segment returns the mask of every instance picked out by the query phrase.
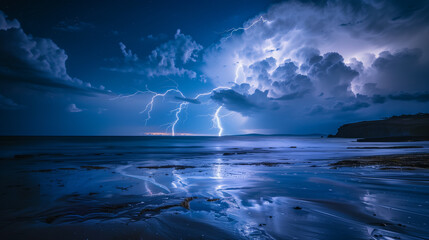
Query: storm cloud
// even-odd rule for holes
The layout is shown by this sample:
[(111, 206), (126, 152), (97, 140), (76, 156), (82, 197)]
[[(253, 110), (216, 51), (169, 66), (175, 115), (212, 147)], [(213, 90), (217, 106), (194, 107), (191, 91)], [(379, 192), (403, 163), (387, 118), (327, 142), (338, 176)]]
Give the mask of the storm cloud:
[(25, 33), (16, 19), (9, 20), (5, 14), (0, 11), (0, 82), (13, 83), (23, 83), (28, 84), (40, 89), (41, 87), (59, 89), (82, 94), (107, 93), (103, 86), (97, 87), (92, 86), (89, 82), (85, 82), (77, 78), (72, 77), (68, 75), (65, 63), (68, 57), (64, 50), (60, 48), (50, 39), (34, 37)]
[(267, 97), (269, 91), (263, 91), (257, 90), (252, 94), (241, 94), (231, 89), (223, 90), (214, 91), (212, 95), (211, 94), (211, 99), (220, 105), (225, 106), (228, 110), (238, 112), (244, 115), (251, 115), (255, 112), (263, 110), (274, 110), (278, 108), (277, 104)]
[[(395, 101), (408, 102), (427, 102), (426, 93), (429, 89), (429, 69), (429, 61), (427, 55), (428, 46), (424, 40), (429, 34), (429, 19), (426, 13), (429, 5), (427, 1), (418, 1), (412, 4), (398, 1), (326, 1), (319, 3), (304, 1), (291, 1), (274, 5), (267, 12), (248, 20), (240, 31), (235, 31), (228, 35), (219, 43), (206, 51), (204, 56), (205, 64), (204, 73), (217, 85), (224, 86), (232, 83), (249, 85), (248, 92), (267, 92), (267, 98), (278, 102), (278, 115), (286, 115), (292, 111), (298, 118), (307, 114), (332, 114), (360, 112), (374, 112), (373, 108)], [(247, 104), (247, 108), (261, 111), (261, 108), (251, 107), (243, 96), (229, 97), (228, 105), (235, 101), (240, 106)], [(235, 107), (229, 109), (235, 111), (242, 108)], [(414, 37), (406, 38), (407, 34)], [(397, 110), (403, 105), (397, 105)]]

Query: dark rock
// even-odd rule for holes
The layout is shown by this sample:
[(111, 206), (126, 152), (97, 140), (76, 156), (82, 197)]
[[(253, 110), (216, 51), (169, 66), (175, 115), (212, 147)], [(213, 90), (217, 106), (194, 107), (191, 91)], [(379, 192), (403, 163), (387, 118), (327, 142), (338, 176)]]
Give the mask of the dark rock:
[(420, 154), (404, 154), (392, 155), (370, 156), (360, 157), (358, 158), (339, 161), (335, 163), (330, 164), (331, 166), (346, 167), (376, 166), (383, 166), (382, 169), (387, 170), (392, 169), (389, 167), (401, 167), (400, 170), (405, 170), (409, 168), (429, 168), (429, 153), (422, 153)]
[(77, 168), (59, 168), (59, 170), (77, 170)]
[(230, 155), (235, 155), (235, 153), (233, 152), (226, 152), (222, 154), (225, 156)]
[(97, 170), (108, 169), (107, 167), (97, 166), (81, 166), (81, 168), (88, 170)]
[(178, 165), (166, 165), (162, 166), (139, 166), (136, 168), (143, 169), (159, 169), (174, 168), (176, 170), (181, 170), (189, 168), (195, 168), (195, 166)]
[(208, 203), (209, 202), (219, 201), (221, 199), (217, 198), (212, 198), (214, 199), (207, 199)]
[(347, 149), (408, 149), (419, 148), (423, 148), (423, 146), (388, 146), (386, 147), (347, 147)]

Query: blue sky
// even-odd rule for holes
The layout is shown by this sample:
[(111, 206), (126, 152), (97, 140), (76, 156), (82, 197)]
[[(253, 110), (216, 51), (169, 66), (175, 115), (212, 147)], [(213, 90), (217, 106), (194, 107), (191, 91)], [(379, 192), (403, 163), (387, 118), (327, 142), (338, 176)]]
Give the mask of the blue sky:
[(218, 135), (222, 129), (222, 134), (264, 133), (269, 134), (288, 133), (292, 134), (333, 133), (343, 123), (380, 118), (393, 115), (426, 112), (429, 99), (429, 61), (428, 56), (429, 18), (428, 1), (235, 1), (94, 1), (54, 2), (5, 1), (0, 6), (0, 135), (142, 135), (152, 133), (166, 133), (187, 134)]

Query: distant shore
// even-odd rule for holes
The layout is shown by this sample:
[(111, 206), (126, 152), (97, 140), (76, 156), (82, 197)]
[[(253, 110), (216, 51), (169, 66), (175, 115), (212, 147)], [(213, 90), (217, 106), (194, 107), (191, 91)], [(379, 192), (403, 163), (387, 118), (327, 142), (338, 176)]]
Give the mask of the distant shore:
[(334, 135), (330, 135), (327, 137), (346, 138), (358, 138), (357, 142), (397, 142), (420, 141), (429, 141), (429, 113), (420, 113), (413, 115), (404, 115), (387, 118), (381, 120), (365, 121), (345, 124), (339, 127), (337, 133)]

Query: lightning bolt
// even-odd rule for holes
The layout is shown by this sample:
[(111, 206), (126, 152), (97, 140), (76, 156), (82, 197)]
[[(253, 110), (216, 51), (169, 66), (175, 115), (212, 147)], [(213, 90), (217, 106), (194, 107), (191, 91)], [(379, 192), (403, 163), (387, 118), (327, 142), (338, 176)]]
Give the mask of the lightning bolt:
[[(150, 90), (145, 91), (145, 93), (149, 93), (153, 94), (152, 98), (146, 106), (145, 109), (140, 112), (141, 114), (147, 112), (147, 117), (145, 120), (145, 125), (147, 125), (148, 120), (152, 119), (151, 118), (151, 113), (153, 109), (154, 101), (159, 97), (165, 97), (168, 93), (172, 92), (176, 92), (180, 94), (181, 96), (185, 98), (184, 94), (179, 90), (177, 89), (169, 89), (162, 93), (157, 93)], [(182, 110), (180, 106), (180, 110), (176, 111), (176, 118), (178, 114)], [(174, 137), (174, 128), (172, 128), (172, 134)]]
[(239, 75), (239, 71), (240, 69), (243, 70), (243, 67), (241, 63), (238, 63), (237, 67), (236, 68), (234, 82), (236, 85), (238, 80)]
[(235, 28), (231, 28), (225, 32), (230, 34), (228, 36), (224, 38), (226, 40), (232, 37), (235, 31), (236, 32), (242, 30), (244, 31), (249, 29), (251, 28), (259, 22), (264, 22), (262, 23), (270, 22), (262, 17), (264, 16), (260, 16), (259, 18), (252, 22), (249, 26), (245, 27)]
[(223, 127), (222, 127), (219, 115), (219, 113), (223, 106), (220, 106), (216, 111), (212, 120), (217, 126), (217, 127), (219, 130), (218, 135), (219, 137), (222, 136), (223, 131)]
[(179, 106), (179, 107), (173, 110), (175, 113), (176, 118), (171, 125), (171, 129), (172, 131), (171, 135), (174, 136), (175, 136), (175, 127), (176, 125), (179, 121), (180, 120), (179, 115), (183, 108), (187, 106), (189, 104), (186, 102), (182, 102)]

